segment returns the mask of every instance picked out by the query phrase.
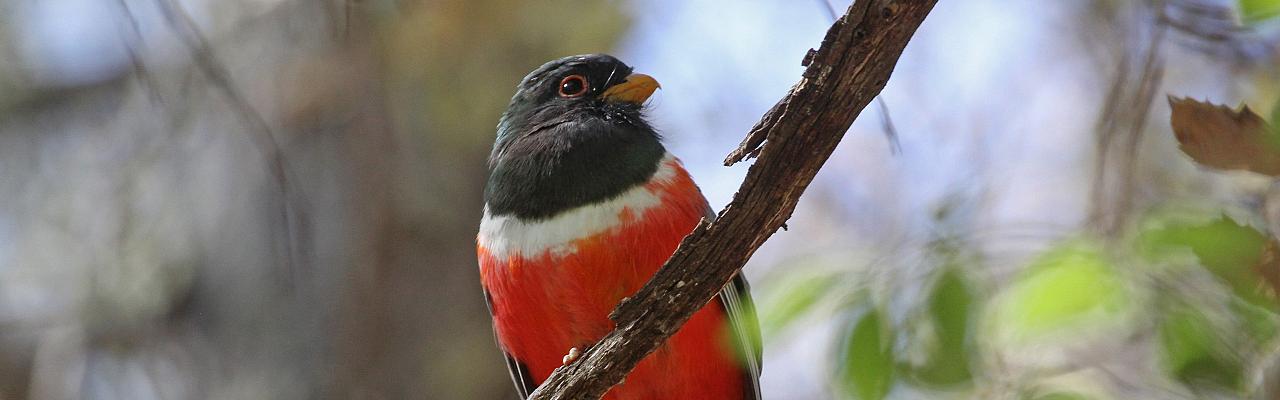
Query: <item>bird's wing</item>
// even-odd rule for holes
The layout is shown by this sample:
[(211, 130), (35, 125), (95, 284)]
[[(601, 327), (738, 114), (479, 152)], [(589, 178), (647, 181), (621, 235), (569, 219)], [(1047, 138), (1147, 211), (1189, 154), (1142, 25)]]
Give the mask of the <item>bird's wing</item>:
[(526, 366), (509, 353), (503, 351), (507, 364), (510, 376), (516, 388), (516, 391), (520, 399), (526, 399), (537, 387)]
[[(502, 351), (508, 368), (509, 374), (515, 386), (519, 399), (526, 399), (537, 388), (537, 384), (532, 377), (526, 365), (502, 348), (502, 344), (498, 341), (498, 346)], [(491, 316), (493, 316), (492, 300), (487, 288), (484, 291), (485, 302)], [(495, 342), (497, 340), (495, 330)]]
[(761, 398), (759, 383), (759, 376), (761, 372), (762, 354), (761, 334), (757, 320), (755, 307), (750, 295), (749, 284), (739, 271), (719, 293), (720, 300), (729, 318), (736, 342), (743, 357), (745, 386), (744, 391), (746, 400), (757, 400)]
[[(750, 285), (739, 270), (726, 286), (722, 288), (718, 295), (729, 319), (734, 334), (735, 342), (739, 349), (744, 367), (744, 377), (745, 381), (744, 396), (746, 400), (760, 400), (762, 397), (758, 380), (762, 370), (762, 345), (761, 334), (755, 306), (750, 294)], [(714, 221), (717, 217), (717, 213), (706, 203), (703, 213), (706, 219)]]

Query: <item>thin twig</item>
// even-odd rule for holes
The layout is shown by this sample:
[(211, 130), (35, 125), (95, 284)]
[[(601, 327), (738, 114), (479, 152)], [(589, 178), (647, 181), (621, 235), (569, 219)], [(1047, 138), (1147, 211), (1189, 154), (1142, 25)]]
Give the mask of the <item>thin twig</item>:
[[(1128, 212), (1131, 208), (1136, 187), (1136, 163), (1139, 156), (1141, 140), (1156, 93), (1164, 74), (1164, 62), (1161, 49), (1167, 28), (1163, 1), (1155, 0), (1152, 4), (1156, 14), (1152, 23), (1153, 32), (1144, 57), (1143, 67), (1136, 97), (1132, 105), (1129, 135), (1125, 150), (1127, 155), (1121, 173), (1122, 178), (1117, 208), (1121, 212)], [(1116, 226), (1112, 226), (1112, 231), (1119, 228), (1118, 219)]]
[[(1150, 27), (1150, 38), (1137, 55), (1125, 53), (1102, 110), (1096, 128), (1097, 139), (1089, 221), (1098, 232), (1105, 235), (1116, 234), (1129, 210), (1134, 192), (1136, 159), (1139, 155), (1142, 135), (1155, 94), (1163, 75), (1163, 61), (1160, 50), (1167, 28), (1163, 2), (1158, 0), (1147, 6), (1153, 8), (1155, 15), (1149, 24), (1138, 24)], [(1135, 57), (1141, 60), (1137, 86), (1131, 88), (1128, 78), (1131, 62)], [(1120, 165), (1110, 167), (1112, 147), (1124, 151), (1125, 160), (1119, 160)], [(1124, 143), (1118, 142), (1125, 124), (1128, 128)]]
[(125, 45), (134, 73), (146, 88), (150, 99), (153, 104), (161, 104), (163, 100), (159, 92), (159, 88), (154, 79), (146, 68), (145, 64), (137, 50), (136, 46), (143, 42), (140, 26), (135, 16), (125, 0), (117, 0), (117, 3), (123, 15), (126, 19), (130, 30), (128, 38), (122, 38), (122, 41)]
[(839, 18), (839, 15), (835, 9), (835, 8), (830, 2), (830, 0), (815, 0), (820, 3), (823, 10), (827, 12), (829, 19), (833, 22)]
[(1121, 57), (1117, 71), (1101, 109), (1101, 113), (1095, 124), (1095, 156), (1090, 198), (1089, 224), (1096, 227), (1102, 227), (1108, 225), (1105, 220), (1110, 213), (1106, 206), (1107, 202), (1106, 184), (1108, 155), (1112, 140), (1116, 133), (1117, 118), (1117, 111), (1124, 100), (1130, 67), (1130, 55), (1126, 51)]
[(898, 132), (891, 118), (888, 106), (882, 96), (877, 96), (876, 100), (882, 123), (882, 129), (885, 134), (890, 146), (891, 155), (900, 155), (902, 151), (901, 144), (899, 138)]

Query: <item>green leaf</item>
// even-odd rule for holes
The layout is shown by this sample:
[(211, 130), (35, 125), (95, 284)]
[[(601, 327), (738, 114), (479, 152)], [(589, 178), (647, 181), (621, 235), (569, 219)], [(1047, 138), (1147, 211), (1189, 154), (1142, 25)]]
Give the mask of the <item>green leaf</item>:
[(1274, 0), (1239, 0), (1239, 7), (1242, 19), (1245, 22), (1250, 24), (1260, 22), (1274, 17), (1280, 14), (1280, 1)]
[(860, 317), (851, 328), (844, 347), (842, 363), (839, 367), (841, 386), (845, 393), (856, 399), (863, 400), (881, 400), (888, 394), (894, 380), (893, 367), (894, 363), (893, 340), (893, 333), (878, 311), (870, 310)]
[(1240, 360), (1231, 357), (1222, 350), (1226, 345), (1215, 335), (1215, 328), (1211, 320), (1201, 312), (1187, 308), (1180, 308), (1169, 312), (1160, 328), (1160, 336), (1162, 348), (1162, 361), (1166, 371), (1176, 379), (1190, 386), (1205, 386), (1236, 391), (1242, 387), (1243, 368)]
[(1230, 308), (1240, 321), (1244, 333), (1248, 334), (1252, 340), (1257, 343), (1270, 343), (1280, 332), (1280, 317), (1275, 314), (1263, 308), (1239, 299), (1236, 299), (1229, 304)]
[(1262, 258), (1267, 239), (1265, 235), (1252, 227), (1239, 223), (1224, 214), (1208, 222), (1167, 222), (1161, 227), (1144, 230), (1140, 239), (1144, 254), (1150, 259), (1161, 260), (1181, 249), (1190, 249), (1204, 267), (1222, 280), (1239, 296), (1253, 303), (1275, 308), (1273, 302), (1259, 290), (1261, 277), (1253, 270)]
[(1091, 400), (1092, 398), (1081, 393), (1058, 391), (1045, 394), (1040, 394), (1028, 399), (1035, 400)]
[(935, 339), (924, 363), (921, 367), (907, 366), (907, 371), (914, 380), (924, 385), (937, 387), (957, 385), (971, 380), (969, 335), (971, 308), (973, 304), (973, 294), (959, 268), (951, 267), (945, 269), (935, 284), (929, 298), (928, 309), (930, 318), (934, 328)]
[(779, 294), (770, 297), (771, 301), (767, 302), (762, 309), (761, 320), (763, 329), (767, 335), (783, 330), (799, 317), (807, 313), (833, 287), (836, 280), (825, 274), (814, 274), (797, 278), (793, 278), (780, 284)]
[(1240, 224), (1224, 214), (1209, 221), (1191, 222), (1169, 222), (1162, 227), (1148, 230), (1143, 233), (1142, 242), (1146, 256), (1157, 259), (1161, 258), (1162, 253), (1181, 247), (1189, 248), (1199, 259), (1204, 266), (1216, 271), (1229, 271), (1252, 266), (1259, 261), (1266, 238), (1262, 233), (1246, 225)]
[(1128, 293), (1126, 284), (1099, 249), (1082, 242), (1068, 242), (1041, 255), (1007, 291), (999, 306), (1002, 322), (1025, 336), (1036, 336), (1083, 324), (1117, 316), (1128, 304)]
[(968, 329), (969, 309), (973, 302), (973, 295), (961, 272), (955, 268), (948, 268), (939, 278), (929, 299), (929, 309), (939, 332), (941, 341), (948, 344), (961, 345), (965, 343)]

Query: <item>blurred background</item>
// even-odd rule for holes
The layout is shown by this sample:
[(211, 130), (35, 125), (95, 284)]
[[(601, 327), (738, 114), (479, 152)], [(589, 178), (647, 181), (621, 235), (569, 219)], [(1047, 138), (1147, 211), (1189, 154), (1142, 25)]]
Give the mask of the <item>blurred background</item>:
[[(498, 117), (524, 74), (553, 57), (609, 51), (663, 83), (649, 113), (674, 153), (682, 157), (716, 209), (728, 203), (747, 166), (721, 167), (722, 158), (801, 75), (800, 61), (849, 1), (823, 0), (523, 2), (492, 0), (0, 0), (0, 399), (515, 399), (481, 296), (473, 253), (486, 161)], [(1168, 94), (1271, 111), (1280, 95), (1277, 0), (942, 0), (913, 39), (880, 99), (867, 108), (805, 196), (791, 222), (748, 264), (765, 334), (764, 392), (768, 399), (1197, 399), (1274, 398), (1280, 367), (1276, 244), (1280, 193), (1263, 174), (1202, 169), (1180, 151), (1169, 124)]]

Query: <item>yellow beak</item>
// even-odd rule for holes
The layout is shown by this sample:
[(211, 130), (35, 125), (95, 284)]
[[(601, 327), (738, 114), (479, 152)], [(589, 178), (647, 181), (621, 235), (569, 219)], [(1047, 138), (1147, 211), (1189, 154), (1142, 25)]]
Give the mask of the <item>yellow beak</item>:
[(601, 94), (601, 97), (607, 101), (625, 102), (629, 103), (638, 104), (642, 103), (648, 99), (660, 85), (655, 79), (647, 75), (638, 73), (634, 73), (626, 77), (625, 81), (611, 87)]

